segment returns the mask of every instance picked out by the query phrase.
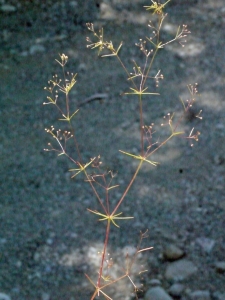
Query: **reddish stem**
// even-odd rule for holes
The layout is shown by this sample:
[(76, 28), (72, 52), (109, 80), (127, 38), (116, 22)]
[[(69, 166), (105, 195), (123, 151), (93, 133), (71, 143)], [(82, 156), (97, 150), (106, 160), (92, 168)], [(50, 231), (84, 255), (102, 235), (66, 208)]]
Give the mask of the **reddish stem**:
[(106, 251), (108, 243), (110, 228), (110, 221), (108, 218), (108, 222), (107, 224), (105, 238), (103, 251), (102, 256), (101, 263), (99, 271), (98, 281), (97, 284), (97, 288), (100, 288), (101, 284), (101, 280), (102, 276), (104, 263), (106, 254)]

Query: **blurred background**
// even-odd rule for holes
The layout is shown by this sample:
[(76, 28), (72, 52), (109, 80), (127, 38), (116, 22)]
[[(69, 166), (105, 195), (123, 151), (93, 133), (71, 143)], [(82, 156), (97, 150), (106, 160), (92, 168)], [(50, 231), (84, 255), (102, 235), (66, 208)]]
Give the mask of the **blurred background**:
[[(69, 57), (67, 70), (77, 74), (77, 82), (71, 93), (71, 105), (74, 110), (88, 98), (98, 93), (108, 95), (101, 101), (93, 101), (82, 106), (74, 121), (78, 141), (85, 160), (100, 155), (104, 168), (119, 172), (113, 183), (121, 185), (112, 192), (112, 207), (122, 194), (137, 166), (131, 159), (121, 154), (118, 149), (139, 154), (139, 123), (137, 98), (120, 95), (130, 89), (125, 73), (114, 57), (100, 58), (97, 51), (86, 48), (86, 36), (92, 37), (85, 24), (92, 21), (96, 29), (103, 27), (106, 40), (112, 40), (116, 48), (122, 40), (121, 59), (131, 73), (134, 59), (143, 67), (144, 59), (135, 43), (151, 35), (148, 25), (150, 14), (142, 7), (153, 3), (140, 0), (38, 1), (0, 0), (0, 63), (1, 67), (0, 78), (0, 141), (0, 221), (0, 299), (35, 300), (63, 299), (67, 300), (90, 299), (93, 289), (83, 274), (88, 273), (96, 283), (99, 260), (98, 251), (102, 250), (105, 228), (86, 208), (99, 209), (97, 201), (82, 176), (72, 179), (68, 168), (75, 168), (62, 156), (58, 158), (56, 153), (43, 151), (51, 139), (44, 129), (54, 125), (59, 129), (57, 110), (52, 106), (42, 106), (48, 95), (44, 88), (55, 73), (61, 75), (61, 70), (55, 59), (59, 59), (59, 54), (64, 53)], [(142, 247), (155, 247), (137, 259), (131, 278), (138, 284), (145, 284), (139, 299), (149, 299), (153, 285), (158, 285), (173, 298), (225, 300), (225, 255), (225, 195), (224, 191), (225, 161), (225, 103), (224, 99), (225, 73), (224, 47), (225, 43), (225, 4), (223, 0), (171, 0), (166, 9), (167, 16), (162, 29), (162, 40), (172, 39), (179, 25), (186, 24), (191, 32), (184, 49), (177, 42), (160, 51), (153, 67), (153, 75), (161, 69), (164, 79), (157, 90), (153, 82), (149, 82), (149, 90), (160, 93), (160, 97), (146, 98), (144, 102), (144, 116), (146, 125), (156, 124), (156, 140), (165, 137), (166, 132), (160, 127), (164, 115), (175, 112), (175, 118), (183, 110), (180, 99), (187, 100), (190, 96), (186, 85), (198, 82), (199, 93), (196, 103), (188, 116), (181, 125), (181, 129), (190, 132), (192, 127), (201, 132), (199, 142), (190, 147), (189, 141), (177, 138), (160, 150), (153, 159), (161, 163), (157, 168), (145, 165), (121, 208), (125, 216), (135, 216), (134, 221), (120, 221), (120, 229), (112, 228), (108, 250), (114, 262), (113, 276), (119, 275), (128, 250), (132, 254), (139, 240), (139, 232), (149, 229), (149, 235)], [(117, 284), (110, 292), (113, 299), (135, 299), (129, 281), (124, 281)], [(148, 270), (142, 278), (138, 275), (142, 267)], [(194, 117), (202, 109), (203, 121)]]

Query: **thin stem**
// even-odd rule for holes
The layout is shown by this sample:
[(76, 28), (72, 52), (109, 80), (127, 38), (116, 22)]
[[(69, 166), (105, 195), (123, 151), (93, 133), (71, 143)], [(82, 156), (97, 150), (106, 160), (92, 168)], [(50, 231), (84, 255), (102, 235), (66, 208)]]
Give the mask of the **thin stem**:
[(69, 121), (70, 129), (73, 135), (73, 138), (75, 146), (79, 159), (79, 160), (82, 165), (82, 157), (80, 152), (79, 145), (76, 138), (75, 131), (74, 127), (72, 125), (70, 119)]
[(107, 208), (108, 215), (109, 213), (109, 193), (107, 187), (107, 182), (105, 176), (105, 174), (103, 174), (103, 181), (105, 185), (104, 187), (105, 191), (105, 196)]
[(107, 189), (106, 190), (106, 201), (107, 209), (108, 215), (110, 210), (109, 203), (109, 193)]
[(107, 247), (108, 243), (110, 228), (110, 220), (108, 220), (106, 230), (104, 245), (102, 256), (101, 263), (99, 271), (99, 274), (97, 283), (97, 287), (100, 288), (101, 284), (101, 280), (102, 276), (104, 263), (106, 254)]
[(128, 192), (137, 176), (138, 173), (142, 165), (143, 161), (141, 160), (131, 180), (125, 191), (122, 196), (118, 203), (111, 214), (112, 215), (114, 215), (123, 201)]
[(140, 121), (140, 127), (141, 143), (141, 156), (144, 156), (144, 143), (143, 128), (143, 114), (142, 99), (141, 94), (139, 97), (139, 105)]
[(154, 52), (154, 53), (150, 62), (145, 76), (142, 84), (142, 89), (144, 88), (146, 81), (148, 77), (150, 71), (152, 67), (152, 65), (154, 61), (154, 60), (159, 48), (157, 47), (155, 51)]
[(87, 173), (85, 169), (84, 171), (85, 175), (88, 180), (89, 184), (90, 184), (95, 195), (104, 211), (106, 215), (108, 214), (107, 210), (104, 205), (99, 195), (92, 182), (93, 181), (90, 181)]
[(137, 87), (133, 79), (125, 66), (119, 56), (120, 55), (116, 55), (117, 58), (122, 66), (122, 67), (128, 76), (128, 79), (131, 80), (132, 83), (136, 90), (137, 88)]
[[(67, 91), (66, 94), (66, 103), (67, 117), (69, 117), (69, 110), (70, 112), (69, 107), (69, 99)], [(62, 69), (63, 69), (64, 83), (66, 88), (66, 77), (64, 65), (63, 65)]]
[(168, 142), (174, 135), (173, 132), (166, 140), (162, 142), (159, 146), (149, 153), (146, 157), (147, 158), (157, 151), (158, 151), (159, 147), (160, 148)]
[(152, 67), (152, 63), (153, 65), (154, 60), (159, 48), (159, 37), (160, 31), (164, 17), (165, 16), (160, 16), (158, 22), (157, 36), (157, 40), (156, 45), (157, 45), (154, 53), (150, 62), (149, 66), (147, 70), (146, 75), (143, 82), (143, 88), (145, 84), (148, 77), (150, 71)]

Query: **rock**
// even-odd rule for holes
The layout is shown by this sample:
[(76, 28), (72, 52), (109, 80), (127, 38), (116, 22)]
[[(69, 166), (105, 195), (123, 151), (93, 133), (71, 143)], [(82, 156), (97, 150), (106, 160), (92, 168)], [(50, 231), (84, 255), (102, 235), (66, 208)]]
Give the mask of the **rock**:
[(215, 241), (211, 239), (203, 237), (198, 238), (196, 239), (196, 243), (201, 246), (202, 250), (203, 250), (208, 253), (210, 253), (212, 250), (215, 244)]
[(215, 291), (213, 294), (213, 298), (216, 300), (225, 300), (225, 293), (222, 293), (218, 291)]
[(173, 261), (174, 260), (180, 259), (180, 258), (184, 256), (184, 252), (180, 248), (173, 244), (170, 244), (166, 246), (163, 252), (163, 255), (165, 259)]
[(223, 130), (225, 127), (225, 125), (222, 123), (217, 123), (216, 126), (217, 129), (219, 129)]
[(42, 293), (42, 300), (49, 300), (50, 299), (50, 295), (47, 293)]
[(150, 288), (145, 295), (144, 300), (172, 300), (172, 298), (167, 294), (163, 288), (159, 287), (152, 287), (154, 288)]
[(87, 69), (87, 65), (84, 63), (80, 63), (78, 67), (79, 72), (85, 72)]
[(225, 273), (225, 261), (220, 261), (218, 262), (217, 262), (214, 264), (215, 268), (218, 273)]
[(153, 287), (157, 286), (160, 286), (161, 284), (160, 280), (158, 279), (151, 279), (149, 283), (151, 287), (152, 285), (152, 287), (155, 286)]
[(101, 17), (102, 19), (111, 20), (115, 20), (117, 17), (117, 13), (110, 5), (105, 3), (101, 3), (100, 7), (100, 11)]
[(52, 238), (48, 238), (46, 241), (47, 246), (48, 245), (52, 245), (53, 243), (53, 239)]
[(0, 9), (2, 12), (7, 12), (5, 13), (14, 12), (17, 10), (15, 6), (6, 4), (4, 5), (2, 5)]
[(185, 285), (178, 283), (176, 283), (172, 285), (169, 290), (169, 294), (174, 297), (181, 297), (185, 287), (183, 286)]
[(0, 300), (11, 300), (11, 298), (7, 295), (4, 293), (0, 293)]
[(205, 290), (196, 290), (198, 291), (191, 292), (189, 295), (190, 299), (193, 300), (209, 300), (211, 299), (209, 291)]
[(32, 56), (33, 55), (39, 52), (44, 52), (46, 50), (44, 46), (42, 45), (32, 45), (29, 50), (29, 52)]
[(193, 42), (195, 41), (189, 43), (183, 47), (175, 47), (175, 45), (168, 45), (167, 49), (172, 52), (176, 54), (178, 57), (182, 58), (193, 57), (197, 56), (201, 54), (205, 48), (204, 44), (203, 44), (199, 42)]
[(72, 8), (77, 8), (78, 4), (77, 1), (70, 1), (69, 4)]
[(197, 268), (191, 261), (184, 259), (178, 261), (170, 263), (168, 266), (165, 273), (165, 277), (169, 280), (176, 281), (181, 281), (187, 278), (197, 272)]
[(35, 252), (34, 257), (34, 261), (37, 262), (39, 261), (41, 256), (39, 252)]
[(7, 243), (7, 239), (5, 238), (1, 238), (0, 240), (0, 244), (2, 244), (3, 245)]
[(222, 155), (216, 154), (213, 159), (215, 164), (217, 165), (221, 165), (224, 164), (225, 160), (225, 159)]

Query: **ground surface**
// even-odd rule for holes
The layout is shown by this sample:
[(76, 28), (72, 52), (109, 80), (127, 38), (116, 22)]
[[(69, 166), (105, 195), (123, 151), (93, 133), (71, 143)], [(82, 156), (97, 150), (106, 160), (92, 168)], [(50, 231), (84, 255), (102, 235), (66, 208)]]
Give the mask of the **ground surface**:
[[(76, 119), (77, 135), (85, 160), (100, 154), (106, 166), (119, 172), (117, 178), (121, 188), (113, 195), (117, 199), (134, 172), (135, 166), (130, 159), (118, 153), (118, 149), (138, 152), (138, 116), (136, 99), (119, 95), (128, 89), (125, 75), (114, 58), (99, 59), (95, 52), (86, 48), (85, 38), (88, 34), (84, 24), (87, 20), (104, 26), (106, 35), (117, 44), (122, 40), (124, 44), (121, 56), (128, 68), (132, 68), (132, 59), (141, 57), (134, 43), (149, 34), (145, 12), (142, 7), (148, 1), (106, 1), (92, 9), (90, 1), (28, 1), (0, 1), (13, 6), (0, 13), (1, 42), (0, 57), (1, 70), (0, 75), (1, 130), (0, 175), (1, 194), (0, 209), (0, 291), (15, 300), (90, 299), (92, 288), (85, 278), (85, 272), (96, 278), (98, 256), (96, 251), (101, 250), (104, 234), (104, 226), (96, 222), (96, 218), (87, 212), (86, 208), (98, 209), (97, 203), (90, 190), (80, 177), (73, 181), (67, 171), (72, 166), (62, 157), (57, 158), (55, 154), (43, 152), (50, 138), (43, 129), (55, 123), (57, 116), (52, 106), (42, 107), (47, 95), (43, 89), (49, 79), (61, 70), (54, 60), (60, 52), (69, 55), (69, 69), (78, 74), (76, 87), (72, 94), (72, 102), (79, 103), (96, 93), (108, 93), (108, 98), (102, 103), (95, 101), (81, 107)], [(184, 287), (181, 297), (188, 298), (196, 290), (207, 291), (210, 298), (225, 299), (225, 274), (214, 266), (216, 262), (225, 261), (225, 194), (224, 189), (225, 167), (225, 99), (225, 62), (224, 58), (225, 40), (225, 10), (224, 1), (177, 1), (168, 7), (167, 27), (163, 29), (164, 38), (169, 37), (172, 25), (187, 24), (192, 33), (189, 39), (190, 48), (169, 48), (160, 53), (154, 67), (156, 71), (160, 68), (165, 78), (159, 88), (161, 97), (145, 101), (144, 113), (147, 124), (161, 124), (164, 114), (182, 109), (179, 99), (188, 96), (186, 84), (198, 82), (200, 95), (193, 112), (203, 111), (203, 118), (201, 122), (190, 115), (182, 125), (184, 130), (195, 127), (202, 133), (199, 141), (192, 149), (186, 140), (177, 139), (170, 143), (153, 158), (161, 163), (157, 168), (145, 165), (122, 208), (123, 213), (135, 216), (135, 221), (122, 222), (120, 230), (112, 230), (109, 248), (116, 266), (122, 264), (126, 247), (137, 244), (140, 230), (149, 230), (149, 237), (144, 243), (155, 248), (141, 257), (141, 262), (148, 270), (144, 278), (144, 292), (150, 287), (151, 279), (159, 279), (164, 289), (168, 292), (174, 280), (168, 280), (164, 274), (171, 262), (163, 258), (164, 249), (171, 243), (181, 249), (187, 259), (194, 263), (198, 271), (181, 281)], [(113, 299), (132, 299), (126, 282), (115, 286)], [(139, 277), (134, 275), (133, 279), (139, 282)], [(128, 296), (122, 296), (125, 289)], [(134, 273), (138, 274), (138, 265)]]

